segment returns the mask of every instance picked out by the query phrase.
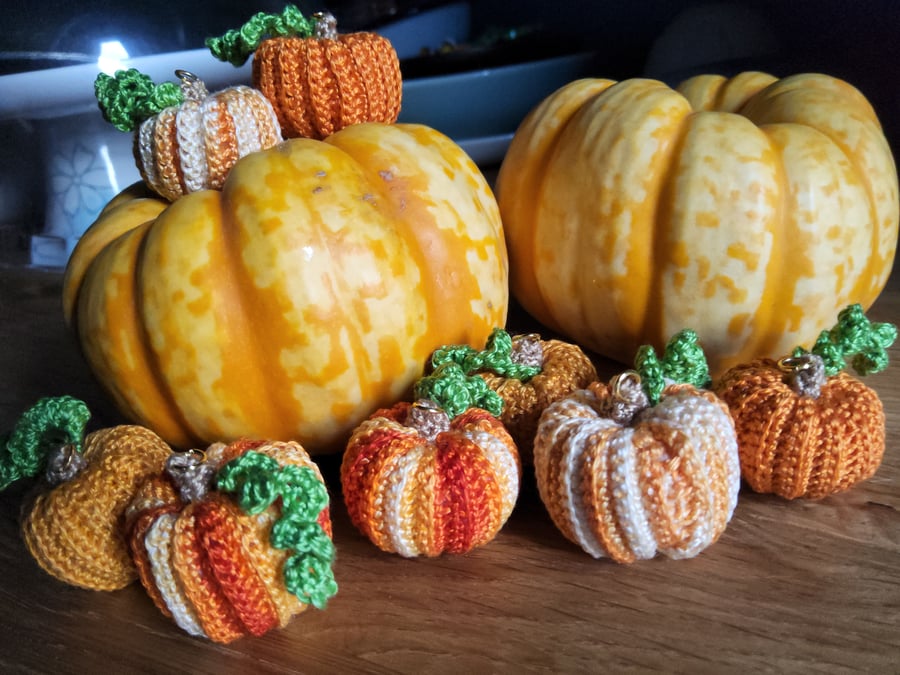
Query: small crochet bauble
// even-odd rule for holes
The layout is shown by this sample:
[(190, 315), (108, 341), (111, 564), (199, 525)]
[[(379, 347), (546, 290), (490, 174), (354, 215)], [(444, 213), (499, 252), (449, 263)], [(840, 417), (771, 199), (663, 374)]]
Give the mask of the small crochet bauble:
[(708, 380), (707, 363), (692, 331), (682, 331), (671, 340), (661, 361), (649, 346), (639, 349), (634, 370), (615, 376), (609, 385), (597, 382), (549, 406), (541, 417), (534, 447), (535, 472), (539, 494), (552, 519), (563, 535), (596, 558), (608, 557), (621, 564), (662, 555), (677, 559), (693, 557), (716, 541), (726, 527), (736, 506), (741, 481), (735, 432), (727, 407), (710, 392), (700, 389)]
[(477, 374), (501, 397), (504, 403), (500, 418), (516, 442), (523, 464), (532, 464), (532, 446), (539, 418), (544, 409), (552, 403), (575, 391), (586, 387), (597, 379), (597, 371), (589, 358), (577, 345), (558, 340), (542, 340), (538, 334), (511, 335), (498, 327), (489, 338), (483, 351), (478, 351), (466, 345), (455, 345), (435, 351), (430, 361), (433, 369), (449, 361), (457, 362), (467, 374)]
[(858, 375), (865, 375), (881, 371), (887, 366), (887, 348), (896, 340), (897, 328), (888, 323), (873, 324), (866, 318), (861, 305), (851, 305), (840, 313), (836, 327), (822, 332), (810, 352), (797, 348), (792, 356), (779, 360), (761, 359), (729, 369), (714, 385), (714, 390), (730, 408), (736, 426), (742, 474), (749, 487), (758, 493), (773, 493), (788, 499), (801, 498), (819, 499), (843, 491), (872, 476), (880, 466), (885, 448), (885, 418), (882, 403), (876, 392), (844, 371), (847, 358)]
[(478, 377), (465, 375), (456, 363), (447, 363), (415, 384), (416, 403), (403, 402), (376, 412), (353, 432), (342, 460), (341, 473), (344, 500), (352, 523), (380, 549), (407, 557), (439, 555), (443, 553), (464, 553), (492, 541), (509, 517), (517, 499), (521, 478), (521, 465), (514, 442), (498, 417), (502, 402)]
[(84, 403), (70, 397), (41, 399), (23, 415), (8, 438), (0, 444), (0, 490), (21, 477), (45, 474), (23, 506), (21, 531), (29, 552), (45, 571), (66, 583), (93, 590), (115, 590), (126, 586), (138, 577), (120, 526), (124, 512), (138, 486), (149, 476), (161, 470), (171, 450), (156, 434), (141, 426), (118, 426), (82, 435), (90, 415)]
[(394, 123), (399, 115), (402, 95), (402, 81), (398, 57), (389, 40), (372, 32), (338, 34), (334, 17), (327, 13), (318, 13), (306, 18), (294, 5), (288, 5), (282, 14), (257, 13), (240, 30), (231, 30), (220, 37), (210, 38), (205, 42), (215, 58), (240, 66), (253, 54), (252, 83), (268, 98), (275, 110), (285, 138), (302, 137), (322, 139), (347, 126), (364, 122)]
[(117, 71), (114, 77), (101, 73), (95, 81), (95, 92), (104, 117), (122, 131), (135, 131), (134, 152), (137, 166), (145, 183), (155, 192), (173, 202), (182, 195), (206, 189), (221, 189), (230, 170), (241, 157), (273, 146), (282, 140), (279, 123), (271, 104), (259, 91), (248, 86), (238, 85), (210, 94), (201, 80), (185, 70), (174, 71), (181, 83), (180, 87), (170, 82), (156, 85), (135, 69)]
[(144, 482), (126, 512), (125, 522), (132, 553), (144, 587), (159, 609), (187, 633), (224, 644), (244, 636), (258, 636), (285, 625), (311, 604), (322, 610), (337, 591), (332, 569), (334, 558), (328, 494), (317, 467), (299, 443), (243, 440), (226, 445), (218, 442), (203, 452), (172, 453), (163, 472)]

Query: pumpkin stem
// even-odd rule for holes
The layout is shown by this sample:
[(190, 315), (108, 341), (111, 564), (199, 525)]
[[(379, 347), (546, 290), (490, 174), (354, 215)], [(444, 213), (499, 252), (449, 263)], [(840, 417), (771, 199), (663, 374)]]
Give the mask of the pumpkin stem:
[(180, 87), (182, 92), (183, 100), (188, 101), (200, 102), (210, 95), (203, 81), (191, 72), (181, 69), (176, 69), (175, 74), (181, 81)]
[(183, 502), (188, 503), (197, 502), (203, 500), (212, 488), (216, 471), (216, 467), (206, 461), (206, 455), (203, 451), (192, 449), (185, 452), (177, 452), (170, 455), (166, 462), (165, 471), (170, 476), (176, 487)]
[(101, 72), (95, 80), (94, 88), (99, 107), (105, 120), (111, 123), (118, 129), (126, 132), (133, 131), (140, 123), (158, 113), (167, 107), (180, 105), (184, 99), (182, 89), (173, 82), (165, 82), (157, 85), (146, 75), (133, 68), (117, 71), (113, 77)]
[[(888, 323), (873, 323), (867, 318), (861, 304), (851, 304), (839, 313), (837, 324), (829, 330), (822, 330), (810, 352), (823, 358), (826, 375), (830, 377), (845, 369), (849, 357), (853, 371), (862, 376), (877, 373), (887, 368), (889, 359), (887, 350), (897, 338), (898, 330), (895, 325)], [(793, 357), (798, 357), (808, 352), (798, 346), (793, 353)]]
[(650, 401), (642, 384), (642, 376), (634, 370), (628, 370), (612, 378), (609, 383), (609, 395), (603, 398), (598, 412), (602, 416), (610, 419), (622, 426), (626, 426), (630, 424), (637, 413), (650, 406)]
[(249, 516), (261, 513), (279, 498), (281, 502), (281, 517), (271, 526), (270, 543), (275, 548), (294, 551), (284, 564), (285, 587), (302, 601), (322, 609), (337, 590), (332, 568), (336, 549), (318, 521), (320, 514), (330, 505), (326, 488), (312, 469), (290, 465), (282, 467), (274, 458), (255, 451), (249, 451), (221, 467), (217, 477), (217, 490), (236, 493), (239, 505)]
[(652, 346), (644, 345), (638, 349), (635, 359), (635, 369), (639, 375), (644, 390), (651, 405), (655, 405), (659, 402), (663, 388), (670, 383), (688, 383), (698, 388), (706, 387), (711, 383), (707, 360), (698, 340), (696, 332), (690, 329), (684, 329), (673, 336), (665, 346), (663, 358), (659, 358)]
[(456, 362), (448, 361), (437, 367), (432, 374), (419, 378), (414, 387), (415, 399), (429, 399), (443, 409), (451, 419), (472, 407), (478, 407), (486, 410), (494, 416), (498, 416), (502, 413), (503, 401), (499, 394), (490, 389), (483, 379), (475, 375), (470, 375)]
[[(51, 455), (53, 459), (49, 463), (50, 468), (63, 470), (66, 475), (79, 466), (79, 461), (71, 458), (73, 452), (80, 457), (83, 450), (83, 435), (90, 413), (85, 403), (70, 396), (42, 398), (22, 415), (9, 435), (0, 440), (0, 491), (19, 478), (35, 476), (46, 466)], [(56, 476), (49, 476), (52, 481)]]
[[(242, 66), (264, 39), (271, 37), (292, 37), (307, 38), (316, 34), (320, 23), (325, 24), (330, 16), (330, 22), (336, 24), (332, 15), (323, 13), (322, 18), (306, 18), (295, 5), (287, 5), (281, 14), (268, 14), (260, 12), (254, 15), (239, 29), (230, 29), (223, 36), (206, 38), (205, 43), (214, 57), (221, 61), (230, 63), (237, 67)], [(327, 32), (327, 27), (322, 29)]]
[(501, 328), (495, 328), (488, 339), (484, 350), (478, 351), (467, 345), (453, 345), (441, 347), (433, 353), (431, 361), (433, 367), (437, 368), (447, 362), (457, 363), (467, 375), (485, 371), (494, 373), (502, 377), (513, 378), (526, 381), (541, 372), (543, 363), (543, 352), (539, 338), (536, 334), (524, 335), (512, 338), (509, 333)]
[(816, 398), (820, 396), (822, 387), (826, 380), (826, 370), (823, 358), (817, 354), (807, 353), (778, 360), (778, 367), (789, 375), (788, 383), (798, 395)]
[(440, 406), (433, 401), (424, 398), (417, 400), (411, 407), (403, 424), (414, 429), (421, 435), (425, 437), (429, 442), (433, 442), (440, 433), (450, 429), (450, 417)]

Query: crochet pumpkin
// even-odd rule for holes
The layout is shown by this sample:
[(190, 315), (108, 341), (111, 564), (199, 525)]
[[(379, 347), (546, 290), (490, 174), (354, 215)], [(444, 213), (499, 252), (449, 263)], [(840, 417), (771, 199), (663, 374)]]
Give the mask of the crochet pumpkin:
[(234, 86), (210, 95), (201, 79), (183, 69), (174, 71), (181, 81), (180, 88), (172, 83), (154, 84), (136, 69), (119, 70), (114, 77), (101, 73), (95, 81), (95, 92), (104, 117), (122, 131), (135, 131), (134, 152), (137, 166), (144, 181), (154, 192), (171, 201), (189, 193), (207, 189), (221, 189), (227, 175), (238, 159), (253, 152), (271, 147), (282, 140), (279, 123), (269, 102), (259, 91), (243, 85)]
[(190, 634), (225, 643), (246, 635), (258, 636), (285, 625), (310, 604), (322, 609), (337, 590), (331, 567), (334, 558), (327, 492), (318, 469), (301, 446), (293, 442), (239, 441), (228, 445), (216, 443), (205, 452), (192, 451), (170, 455), (164, 472), (147, 481), (137, 493), (126, 514), (129, 541), (143, 586), (160, 610)]
[(497, 327), (488, 340), (485, 349), (478, 351), (467, 345), (455, 345), (436, 350), (431, 359), (431, 368), (437, 368), (449, 361), (457, 362), (467, 374), (477, 374), (504, 400), (500, 419), (515, 441), (523, 463), (531, 465), (533, 440), (540, 415), (549, 404), (579, 389), (586, 387), (598, 377), (592, 362), (577, 345), (558, 340), (542, 340), (538, 334), (512, 335)]
[(608, 557), (621, 564), (655, 557), (658, 553), (673, 558), (692, 558), (718, 539), (732, 516), (738, 497), (740, 474), (734, 426), (726, 406), (710, 392), (697, 388), (709, 381), (706, 363), (693, 331), (682, 331), (669, 342), (662, 362), (649, 346), (640, 349), (635, 361), (636, 371), (627, 371), (606, 384), (597, 382), (549, 406), (541, 417), (534, 446), (535, 472), (540, 498), (562, 534), (595, 558)]
[(12, 433), (0, 445), (0, 490), (21, 477), (45, 474), (23, 507), (21, 529), (26, 546), (39, 565), (49, 574), (69, 584), (93, 590), (117, 590), (138, 578), (120, 527), (123, 515), (138, 486), (149, 476), (161, 470), (171, 449), (153, 432), (138, 426), (120, 426), (96, 431), (81, 437), (90, 414), (83, 402), (64, 396), (41, 399), (21, 417)]
[(281, 15), (257, 13), (239, 30), (232, 30), (220, 37), (207, 39), (207, 44), (215, 58), (240, 66), (253, 53), (252, 84), (266, 96), (274, 108), (286, 138), (305, 137), (321, 139), (347, 126), (363, 122), (394, 123), (399, 115), (402, 93), (399, 58), (387, 38), (368, 32), (338, 34), (334, 17), (328, 13), (317, 13), (306, 19), (294, 5), (288, 5)]
[(509, 517), (517, 499), (521, 477), (521, 466), (515, 443), (497, 416), (503, 403), (480, 378), (465, 375), (457, 364), (450, 362), (416, 382), (416, 403), (400, 402), (389, 408), (378, 410), (355, 430), (347, 445), (341, 467), (341, 480), (345, 503), (352, 523), (380, 549), (407, 557), (439, 555), (443, 553), (465, 553), (492, 540)]
[(897, 337), (897, 328), (889, 323), (873, 324), (866, 318), (861, 306), (855, 303), (842, 311), (834, 328), (822, 332), (810, 352), (798, 348), (792, 356), (780, 360), (760, 359), (731, 368), (715, 384), (714, 389), (731, 410), (737, 432), (742, 474), (749, 486), (756, 492), (777, 494), (787, 499), (802, 498), (818, 499), (843, 491), (872, 476), (880, 465), (885, 448), (885, 417), (882, 403), (876, 392), (845, 372), (846, 360), (850, 358), (854, 370), (862, 375), (878, 372), (887, 366), (887, 348)]

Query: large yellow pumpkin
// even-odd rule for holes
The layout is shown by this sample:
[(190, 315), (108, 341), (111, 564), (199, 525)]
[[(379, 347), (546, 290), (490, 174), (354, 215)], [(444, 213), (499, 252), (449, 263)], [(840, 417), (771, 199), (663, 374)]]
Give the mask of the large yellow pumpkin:
[(90, 366), (124, 412), (179, 448), (245, 436), (298, 440), (314, 453), (338, 450), (352, 429), (373, 411), (406, 395), (434, 348), (447, 343), (483, 344), (495, 326), (504, 324), (508, 301), (507, 259), (497, 205), (483, 175), (459, 147), (440, 133), (420, 125), (371, 124), (352, 125), (323, 141), (299, 138), (242, 158), (235, 166), (221, 190), (191, 193), (169, 205), (134, 188), (113, 200), (75, 248), (65, 275), (64, 304), (67, 320), (75, 328)]
[(519, 127), (498, 176), (497, 195), (509, 247), (512, 293), (534, 317), (583, 346), (624, 361), (643, 343), (660, 346), (669, 335), (687, 326), (697, 330), (714, 373), (759, 356), (787, 354), (796, 344), (810, 343), (840, 309), (855, 302), (868, 307), (882, 290), (891, 271), (898, 235), (898, 184), (894, 160), (873, 109), (861, 93), (846, 82), (821, 74), (802, 74), (780, 79), (752, 71), (729, 79), (714, 75), (693, 77), (675, 90), (656, 80), (578, 80), (562, 88), (543, 101)]

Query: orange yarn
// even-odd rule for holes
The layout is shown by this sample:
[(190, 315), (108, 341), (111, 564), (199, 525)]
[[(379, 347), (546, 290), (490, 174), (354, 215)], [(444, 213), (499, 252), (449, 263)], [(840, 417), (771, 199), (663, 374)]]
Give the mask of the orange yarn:
[(50, 489), (43, 485), (23, 510), (22, 533), (28, 550), (45, 571), (67, 583), (94, 590), (115, 590), (130, 584), (137, 576), (126, 542), (120, 530), (122, 516), (139, 485), (151, 475), (161, 471), (171, 449), (156, 434), (140, 426), (119, 426), (90, 433), (86, 438), (83, 456), (88, 465), (82, 472), (70, 480)]
[(801, 497), (817, 499), (843, 491), (874, 474), (881, 462), (885, 448), (885, 420), (883, 406), (877, 394), (857, 379), (843, 372), (827, 379), (818, 398), (796, 394), (788, 382), (789, 376), (772, 359), (762, 359), (730, 369), (715, 385), (715, 391), (730, 408), (737, 429), (742, 475), (755, 492), (777, 494), (788, 499)]
[[(308, 606), (285, 588), (283, 568), (290, 552), (272, 547), (269, 542), (272, 525), (281, 515), (277, 501), (260, 514), (250, 517), (228, 496), (212, 491), (200, 500), (185, 505), (167, 474), (161, 474), (148, 481), (138, 490), (126, 515), (126, 527), (136, 567), (149, 596), (165, 615), (172, 617), (181, 628), (194, 635), (204, 636), (216, 642), (227, 643), (246, 635), (259, 636), (274, 628), (283, 626)], [(240, 440), (230, 444), (215, 444), (206, 450), (206, 461), (216, 468), (250, 450), (269, 455), (281, 464), (312, 468), (321, 479), (316, 466), (298, 443), (289, 443)], [(319, 522), (330, 538), (331, 525), (327, 507), (319, 516)]]
[(454, 418), (448, 430), (438, 433), (432, 441), (405, 423), (413, 404), (404, 402), (377, 412), (356, 429), (348, 444), (341, 467), (341, 478), (345, 503), (352, 523), (380, 549), (410, 557), (421, 555), (436, 556), (442, 553), (463, 553), (492, 540), (509, 516), (517, 498), (521, 471), (515, 445), (499, 420), (482, 409), (471, 408)]
[[(505, 378), (492, 373), (479, 373), (489, 386), (500, 395), (505, 404), (500, 418), (517, 444), (523, 463), (529, 465), (533, 463), (532, 447), (540, 415), (549, 405), (578, 389), (584, 388), (597, 379), (597, 372), (592, 362), (577, 345), (557, 340), (539, 340), (542, 357), (541, 372), (525, 382), (515, 378)], [(528, 339), (521, 336), (513, 339)]]
[(394, 123), (399, 115), (402, 92), (402, 81), (398, 57), (389, 41), (375, 33), (356, 33), (330, 38), (275, 37), (264, 40), (256, 50), (252, 68), (253, 83), (266, 97), (274, 107), (284, 138), (303, 137), (322, 139), (349, 125), (365, 122)]

